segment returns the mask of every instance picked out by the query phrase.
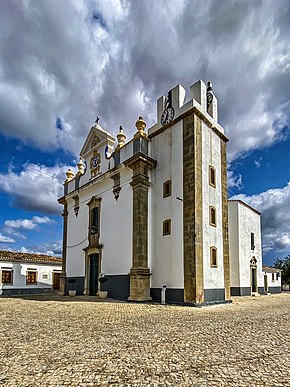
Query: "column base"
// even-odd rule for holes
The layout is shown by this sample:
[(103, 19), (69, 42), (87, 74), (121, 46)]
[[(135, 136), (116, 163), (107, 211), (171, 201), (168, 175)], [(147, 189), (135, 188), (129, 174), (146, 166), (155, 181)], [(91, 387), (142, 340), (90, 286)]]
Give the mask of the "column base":
[(153, 300), (150, 296), (150, 278), (151, 274), (149, 268), (132, 268), (130, 271), (130, 295), (128, 299), (130, 301), (134, 301), (141, 302)]

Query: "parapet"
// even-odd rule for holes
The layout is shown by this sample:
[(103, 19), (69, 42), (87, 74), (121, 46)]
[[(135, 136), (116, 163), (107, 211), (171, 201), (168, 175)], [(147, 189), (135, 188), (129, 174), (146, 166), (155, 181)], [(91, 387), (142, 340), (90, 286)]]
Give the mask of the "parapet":
[(164, 126), (168, 126), (171, 121), (175, 121), (182, 115), (191, 109), (196, 108), (204, 116), (206, 120), (210, 122), (224, 135), (224, 130), (218, 123), (218, 105), (216, 96), (214, 94), (211, 82), (205, 83), (201, 80), (198, 81), (190, 86), (189, 101), (186, 103), (186, 90), (179, 84), (170, 90), (169, 91), (167, 96), (161, 96), (157, 101), (157, 123), (151, 127), (148, 131), (149, 136), (156, 131)]

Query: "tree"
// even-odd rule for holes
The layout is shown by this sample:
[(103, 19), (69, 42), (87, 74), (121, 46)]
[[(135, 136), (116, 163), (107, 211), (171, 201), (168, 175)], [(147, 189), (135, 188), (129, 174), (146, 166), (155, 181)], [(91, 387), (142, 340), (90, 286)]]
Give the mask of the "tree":
[(278, 257), (274, 263), (274, 267), (281, 270), (281, 280), (282, 284), (290, 284), (290, 255), (289, 255), (284, 258), (280, 259)]

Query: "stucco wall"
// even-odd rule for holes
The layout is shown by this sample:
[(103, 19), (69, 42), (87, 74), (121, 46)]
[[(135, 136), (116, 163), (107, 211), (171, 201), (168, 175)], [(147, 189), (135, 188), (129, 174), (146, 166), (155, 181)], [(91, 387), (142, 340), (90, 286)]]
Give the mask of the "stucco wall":
[[(222, 203), (221, 180), (221, 164), (220, 143), (220, 139), (204, 122), (202, 125), (202, 138), (203, 142), (202, 157), (202, 166), (203, 184), (202, 188), (203, 194), (203, 242), (204, 272), (204, 289), (219, 289), (224, 288), (223, 254), (222, 216)], [(217, 268), (210, 267), (210, 247), (212, 246), (216, 247), (217, 251)], [(209, 183), (209, 167), (210, 165), (214, 167), (216, 171), (216, 187), (211, 186)], [(216, 209), (216, 227), (210, 225), (209, 212), (209, 207), (213, 205)]]
[[(239, 201), (229, 201), (229, 236), (231, 268), (231, 287), (251, 288), (251, 267), (250, 262), (253, 257), (257, 260), (257, 286), (260, 288), (264, 287), (264, 279), (262, 271), (262, 257), (261, 234), (260, 216), (258, 213)], [(254, 237), (255, 247), (253, 251), (251, 248), (251, 233), (254, 233)]]
[[(183, 194), (182, 149), (182, 120), (157, 136), (152, 138), (151, 147), (151, 157), (157, 160), (157, 167), (151, 171), (151, 184), (150, 207), (151, 211), (150, 224), (150, 259), (152, 272), (151, 285), (152, 288), (160, 287), (164, 284), (171, 288), (183, 288), (183, 211), (182, 198)], [(172, 181), (172, 189), (171, 196), (163, 198), (163, 183), (168, 180)], [(163, 221), (166, 219), (171, 219), (171, 235), (167, 235), (163, 236)], [(176, 199), (177, 195), (181, 200)]]
[[(26, 288), (35, 289), (48, 288), (52, 288), (53, 278), (53, 271), (57, 272), (61, 272), (61, 266), (44, 265), (29, 263), (28, 264), (19, 262), (1, 262), (0, 267), (0, 275), (2, 270), (9, 269), (13, 270), (13, 281), (12, 285), (8, 284), (1, 284), (2, 278), (1, 274), (0, 281), (0, 286), (2, 290), (9, 289), (21, 289)], [(37, 272), (37, 284), (26, 284), (26, 274), (29, 269)]]
[(231, 287), (240, 287), (240, 276), (239, 272), (240, 268), (239, 263), (239, 236), (238, 207), (238, 203), (229, 201), (228, 203), (229, 215), (228, 220), (229, 218), (229, 230), (228, 228), (229, 236), (229, 244), (230, 266), (230, 279)]
[(78, 192), (79, 198), (79, 210), (77, 218), (74, 212), (74, 199), (68, 198), (68, 229), (67, 252), (67, 266), (66, 271), (68, 277), (85, 276), (85, 252), (82, 250), (88, 246), (89, 208), (87, 204), (93, 196), (101, 198), (100, 221), (100, 244), (103, 244), (102, 257), (101, 272), (108, 274), (128, 274), (131, 263), (132, 239), (132, 189), (130, 184), (132, 173), (130, 169), (124, 168), (120, 170), (120, 180), (121, 190), (120, 195), (117, 201), (114, 197), (113, 190), (114, 181), (110, 178), (88, 187)]

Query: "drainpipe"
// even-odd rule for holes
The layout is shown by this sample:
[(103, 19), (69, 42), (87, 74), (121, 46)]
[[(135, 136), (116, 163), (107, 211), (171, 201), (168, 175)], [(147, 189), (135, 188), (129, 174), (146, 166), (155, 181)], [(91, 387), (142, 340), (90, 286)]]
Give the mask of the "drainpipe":
[(164, 305), (166, 304), (166, 293), (167, 285), (163, 285), (161, 289), (161, 304)]

